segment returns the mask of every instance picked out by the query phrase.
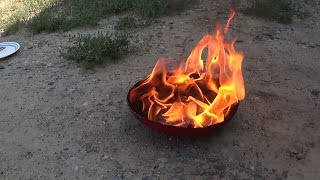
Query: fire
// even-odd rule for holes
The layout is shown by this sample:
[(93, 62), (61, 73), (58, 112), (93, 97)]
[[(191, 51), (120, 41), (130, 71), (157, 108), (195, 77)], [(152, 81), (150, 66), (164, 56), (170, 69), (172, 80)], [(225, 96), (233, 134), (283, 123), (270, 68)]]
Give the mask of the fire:
[[(242, 52), (237, 52), (234, 47), (235, 40), (229, 41), (225, 40), (225, 36), (228, 31), (231, 21), (235, 15), (235, 11), (231, 11), (231, 14), (224, 29), (217, 23), (215, 35), (206, 35), (200, 40), (187, 59), (185, 63), (180, 65), (173, 71), (168, 71), (166, 61), (166, 59), (160, 59), (156, 64), (151, 74), (137, 87), (132, 92), (129, 97), (129, 101), (141, 104), (141, 111), (147, 116), (149, 120), (159, 122), (168, 125), (186, 127), (201, 128), (223, 122), (232, 105), (245, 98), (245, 90), (241, 67), (244, 56)], [(207, 49), (206, 62), (202, 58), (202, 54), (205, 49)]]

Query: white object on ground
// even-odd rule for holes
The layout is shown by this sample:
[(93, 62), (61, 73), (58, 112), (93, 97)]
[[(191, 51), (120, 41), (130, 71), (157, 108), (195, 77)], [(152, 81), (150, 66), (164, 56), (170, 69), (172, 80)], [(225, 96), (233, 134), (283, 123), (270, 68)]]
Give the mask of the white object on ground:
[(18, 43), (14, 42), (4, 42), (0, 43), (0, 59), (3, 58), (7, 57), (13, 54), (19, 50), (20, 46)]

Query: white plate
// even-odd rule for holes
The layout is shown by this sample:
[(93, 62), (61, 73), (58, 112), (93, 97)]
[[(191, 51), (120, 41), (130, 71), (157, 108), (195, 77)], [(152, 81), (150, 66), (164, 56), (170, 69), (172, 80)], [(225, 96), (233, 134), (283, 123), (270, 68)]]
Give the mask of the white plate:
[(0, 43), (0, 59), (3, 58), (4, 58), (13, 54), (19, 50), (20, 46), (18, 43), (14, 42), (4, 42)]

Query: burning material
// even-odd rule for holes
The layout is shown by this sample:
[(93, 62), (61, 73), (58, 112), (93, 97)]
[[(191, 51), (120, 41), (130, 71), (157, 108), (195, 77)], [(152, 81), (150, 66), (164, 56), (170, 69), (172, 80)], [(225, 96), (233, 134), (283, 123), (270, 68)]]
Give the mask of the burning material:
[[(140, 117), (146, 117), (150, 121), (167, 126), (195, 128), (194, 129), (207, 127), (219, 124), (225, 121), (233, 113), (237, 106), (239, 101), (245, 98), (245, 90), (241, 67), (244, 56), (242, 52), (237, 52), (234, 47), (235, 40), (229, 41), (225, 40), (224, 38), (229, 29), (230, 23), (236, 13), (233, 10), (224, 29), (218, 24), (214, 35), (207, 34), (200, 40), (187, 59), (185, 64), (181, 64), (173, 71), (168, 71), (165, 59), (160, 59), (156, 64), (151, 74), (144, 80), (136, 84), (130, 91), (128, 97), (129, 104)], [(207, 48), (207, 57), (205, 63), (202, 59), (203, 51)]]

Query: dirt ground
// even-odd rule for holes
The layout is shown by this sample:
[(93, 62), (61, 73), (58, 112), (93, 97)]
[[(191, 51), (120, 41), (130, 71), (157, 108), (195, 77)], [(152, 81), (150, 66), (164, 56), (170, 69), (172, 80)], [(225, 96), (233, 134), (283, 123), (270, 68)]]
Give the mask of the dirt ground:
[(135, 120), (127, 107), (126, 98), (129, 88), (138, 80), (150, 73), (158, 58), (163, 57), (176, 57), (174, 64), (182, 57), (186, 56), (201, 37), (213, 29), (214, 22), (218, 20), (225, 22), (229, 13), (227, 1), (201, 1), (200, 6), (177, 15), (162, 18), (157, 23), (145, 28), (131, 30), (132, 41), (141, 47), (140, 51), (115, 64), (110, 64), (95, 71), (85, 71), (72, 62), (64, 60), (60, 55), (60, 51), (69, 46), (68, 36), (74, 34), (112, 31), (115, 18), (103, 20), (97, 28), (84, 28), (63, 33), (43, 34), (32, 36), (21, 34), (2, 37), (0, 41), (17, 41), (23, 47), (17, 54), (0, 62), (3, 67), (0, 72), (0, 179), (110, 179), (114, 180), (127, 179), (297, 179), (320, 179), (320, 58), (320, 4), (315, 1), (300, 4), (302, 10), (310, 10), (310, 16), (302, 20), (295, 20), (293, 24), (286, 25), (246, 16), (239, 12), (231, 25), (230, 37), (237, 37), (236, 49), (246, 53), (243, 67), (246, 89), (246, 96), (233, 120), (222, 129), (207, 137), (195, 138), (178, 138), (159, 134), (148, 129)]

